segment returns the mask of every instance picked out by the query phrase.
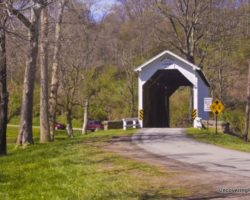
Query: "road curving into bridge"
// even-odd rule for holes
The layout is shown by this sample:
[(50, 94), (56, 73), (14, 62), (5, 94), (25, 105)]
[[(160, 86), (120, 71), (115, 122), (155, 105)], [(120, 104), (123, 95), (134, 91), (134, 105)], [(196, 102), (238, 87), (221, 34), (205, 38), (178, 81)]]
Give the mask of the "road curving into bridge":
[(248, 153), (232, 150), (227, 149), (219, 147), (209, 144), (198, 142), (186, 136), (186, 129), (176, 128), (146, 128), (141, 130), (132, 137), (133, 142), (137, 144), (141, 148), (148, 152), (168, 158), (170, 158), (182, 162), (191, 164), (195, 166), (201, 167), (208, 171), (219, 171), (228, 173), (236, 175), (240, 175), (250, 177), (250, 153)]

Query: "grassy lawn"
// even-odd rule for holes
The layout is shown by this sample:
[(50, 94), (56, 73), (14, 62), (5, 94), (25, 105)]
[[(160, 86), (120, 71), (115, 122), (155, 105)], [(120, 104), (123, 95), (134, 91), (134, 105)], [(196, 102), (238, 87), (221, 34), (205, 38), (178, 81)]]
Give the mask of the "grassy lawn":
[(14, 149), (17, 131), (17, 128), (8, 128), (8, 155), (0, 158), (0, 194), (1, 200), (14, 199), (20, 199), (31, 200), (40, 199), (53, 200), (70, 199), (75, 200), (79, 199), (86, 200), (99, 200), (122, 199), (126, 200), (139, 199), (173, 199), (175, 198), (189, 196), (190, 192), (182, 188), (166, 185), (167, 181), (176, 176), (172, 173), (168, 173), (161, 168), (147, 165), (117, 155), (112, 153), (105, 152), (102, 147), (112, 136), (133, 134), (133, 129), (126, 132), (121, 130), (103, 131), (93, 133), (83, 136), (76, 133), (74, 138), (67, 138), (65, 131), (57, 131), (55, 142), (47, 144), (38, 144), (39, 129), (35, 129), (34, 134), (36, 145), (31, 145), (24, 149)]
[(189, 130), (188, 128), (188, 135), (193, 138), (199, 141), (216, 145), (227, 148), (237, 150), (246, 152), (250, 152), (250, 145), (249, 143), (247, 144), (241, 139), (237, 137), (222, 133), (219, 133), (215, 134), (215, 130), (211, 129), (206, 130), (206, 129), (199, 130), (199, 129), (190, 128)]
[[(76, 128), (82, 127), (82, 121), (77, 119), (73, 119), (72, 122), (73, 127)], [(13, 117), (10, 121), (9, 124), (15, 125), (19, 125), (20, 121), (20, 117), (19, 116), (15, 116), (17, 117)], [(66, 116), (64, 115), (59, 115), (61, 116), (57, 116), (57, 121), (61, 123), (66, 124)], [(38, 117), (33, 117), (33, 126), (39, 126), (40, 124), (40, 118)]]

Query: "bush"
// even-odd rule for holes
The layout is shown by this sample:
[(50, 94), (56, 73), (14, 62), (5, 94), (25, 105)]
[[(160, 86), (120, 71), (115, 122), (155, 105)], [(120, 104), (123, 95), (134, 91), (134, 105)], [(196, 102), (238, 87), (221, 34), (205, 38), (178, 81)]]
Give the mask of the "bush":
[(226, 122), (229, 122), (230, 124), (230, 128), (233, 132), (242, 134), (244, 129), (244, 112), (241, 110), (229, 110), (224, 112), (223, 112), (221, 116), (221, 119)]

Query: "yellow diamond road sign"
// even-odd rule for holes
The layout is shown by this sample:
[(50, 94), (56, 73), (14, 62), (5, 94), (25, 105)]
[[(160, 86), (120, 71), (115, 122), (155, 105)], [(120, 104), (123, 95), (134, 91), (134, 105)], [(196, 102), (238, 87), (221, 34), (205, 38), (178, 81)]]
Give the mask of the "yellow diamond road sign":
[(211, 111), (216, 115), (217, 115), (223, 111), (224, 110), (224, 106), (222, 102), (220, 100), (216, 99), (212, 102), (212, 103), (210, 107)]

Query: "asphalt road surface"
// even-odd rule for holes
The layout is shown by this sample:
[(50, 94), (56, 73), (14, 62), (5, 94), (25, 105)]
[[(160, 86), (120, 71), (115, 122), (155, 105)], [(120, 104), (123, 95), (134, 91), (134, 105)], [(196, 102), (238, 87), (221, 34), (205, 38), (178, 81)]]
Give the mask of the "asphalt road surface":
[(212, 145), (198, 142), (186, 136), (185, 129), (175, 128), (150, 128), (146, 129), (141, 129), (139, 133), (134, 135), (132, 139), (139, 147), (147, 151), (158, 155), (165, 156), (172, 159), (197, 166), (202, 167), (206, 170), (211, 171), (220, 171), (228, 173), (250, 177), (250, 153), (245, 153), (243, 152), (226, 149)]

